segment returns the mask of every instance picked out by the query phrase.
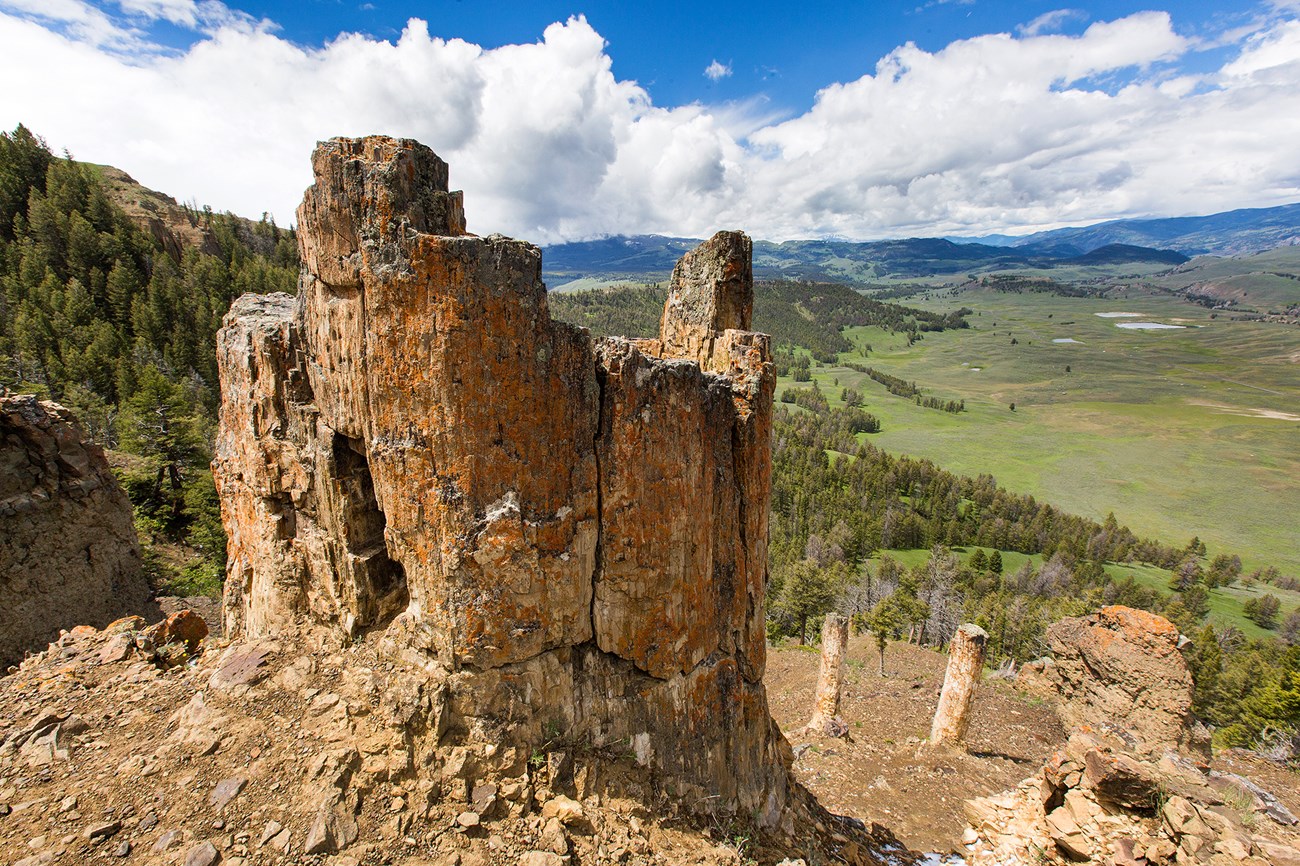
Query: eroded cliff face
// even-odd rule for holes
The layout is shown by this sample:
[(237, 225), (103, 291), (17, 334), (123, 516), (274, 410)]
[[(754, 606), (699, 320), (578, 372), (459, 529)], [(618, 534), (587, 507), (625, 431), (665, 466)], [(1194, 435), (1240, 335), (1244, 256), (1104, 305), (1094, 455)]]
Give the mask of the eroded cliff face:
[(460, 194), (447, 191), (447, 165), (417, 142), (373, 137), (323, 142), (312, 157), (316, 179), (298, 213), (303, 268), (299, 296), (245, 297), (236, 302), (218, 339), (223, 401), (214, 469), (230, 539), (225, 625), (237, 637), (289, 636), (317, 624), (353, 639), (375, 637), (420, 678), (427, 698), (426, 738), (413, 746), (433, 774), (510, 773), (546, 735), (631, 749), (698, 809), (743, 813), (771, 826), (784, 817), (790, 786), (788, 746), (771, 720), (762, 683), (773, 375), (768, 337), (748, 331), (752, 304), (751, 243), (741, 232), (722, 232), (683, 259), (674, 276), (659, 340), (592, 340), (585, 330), (550, 320), (537, 247), (507, 238), (467, 235)]
[(0, 665), (6, 666), (21, 659), (25, 651), (38, 651), (59, 635), (59, 629), (88, 623), (100, 626), (124, 614), (142, 609), (148, 597), (130, 504), (98, 447), (83, 440), (72, 414), (62, 406), (27, 395), (0, 396), (0, 584), (5, 602), (0, 607)]

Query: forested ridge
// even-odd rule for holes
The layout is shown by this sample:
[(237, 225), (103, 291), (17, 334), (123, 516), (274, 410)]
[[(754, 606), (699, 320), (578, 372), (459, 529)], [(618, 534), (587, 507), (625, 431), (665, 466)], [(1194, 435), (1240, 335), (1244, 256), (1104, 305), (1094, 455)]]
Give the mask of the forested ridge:
[(176, 591), (211, 590), (220, 579), (226, 550), (208, 465), (219, 397), (214, 337), (232, 300), (245, 292), (294, 291), (298, 269), (296, 239), (270, 222), (252, 223), (234, 216), (190, 209), (189, 215), (206, 234), (216, 255), (186, 246), (178, 257), (168, 254), (161, 242), (134, 224), (110, 196), (95, 167), (53, 155), (41, 139), (22, 126), (0, 136), (0, 387), (48, 396), (74, 410), (88, 434), (100, 445), (125, 453), (117, 466), (136, 510), (155, 582)]
[[(781, 280), (755, 282), (753, 318), (753, 329), (774, 335), (781, 346), (801, 348), (819, 360), (834, 361), (839, 353), (853, 348), (840, 332), (845, 327), (874, 325), (892, 332), (906, 333), (918, 340), (922, 332), (968, 327), (966, 308), (944, 314), (871, 299), (845, 285)], [(554, 317), (592, 329), (595, 334), (646, 337), (657, 336), (660, 318), (667, 296), (667, 288), (661, 284), (646, 284), (638, 287), (601, 289), (551, 294), (549, 304)]]

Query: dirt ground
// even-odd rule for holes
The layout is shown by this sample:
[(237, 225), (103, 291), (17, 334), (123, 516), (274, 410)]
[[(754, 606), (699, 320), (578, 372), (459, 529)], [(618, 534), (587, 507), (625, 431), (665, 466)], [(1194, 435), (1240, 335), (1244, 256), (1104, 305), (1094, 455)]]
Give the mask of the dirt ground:
[(796, 775), (830, 811), (885, 825), (910, 849), (943, 853), (962, 850), (963, 800), (1009, 790), (1039, 769), (1050, 753), (1066, 739), (1050, 706), (1020, 694), (1003, 681), (987, 679), (977, 695), (968, 741), (969, 752), (933, 751), (921, 745), (928, 734), (948, 659), (935, 651), (894, 643), (886, 651), (886, 678), (879, 675), (878, 653), (869, 635), (850, 638), (840, 714), (850, 729), (849, 738), (840, 740), (804, 736), (799, 729), (808, 722), (819, 665), (818, 651), (794, 645), (770, 648), (766, 680), (772, 714), (796, 750)]

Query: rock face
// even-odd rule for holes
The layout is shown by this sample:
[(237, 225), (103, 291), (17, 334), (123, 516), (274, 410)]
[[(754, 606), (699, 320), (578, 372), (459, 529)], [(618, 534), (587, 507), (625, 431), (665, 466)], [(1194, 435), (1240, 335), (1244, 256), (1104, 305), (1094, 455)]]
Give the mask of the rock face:
[(0, 606), (0, 665), (8, 665), (22, 658), (24, 652), (42, 649), (64, 629), (83, 624), (101, 625), (144, 606), (149, 592), (142, 575), (139, 547), (132, 520), (132, 508), (97, 446), (84, 442), (71, 413), (60, 405), (27, 395), (0, 396), (0, 581), (6, 602)]
[(1193, 734), (1191, 674), (1178, 648), (1179, 630), (1164, 617), (1123, 606), (1109, 606), (1090, 616), (1064, 619), (1049, 628), (1047, 636), (1053, 659), (1022, 670), (1022, 675), (1059, 697), (1058, 713), (1067, 727), (1080, 726), (1120, 731), (1135, 740), (1135, 750), (1153, 754), (1176, 748), (1205, 753), (1205, 744)]
[(373, 137), (323, 142), (312, 157), (316, 180), (298, 212), (303, 271), (298, 296), (243, 297), (235, 304), (218, 339), (223, 399), (214, 470), (230, 540), (225, 625), (233, 637), (292, 636), (310, 622), (353, 640), (373, 633), (424, 680), (431, 702), (427, 741), (413, 745), (430, 766), (445, 761), (450, 748), (489, 740), (502, 746), (461, 772), (511, 771), (549, 731), (597, 745), (624, 744), (697, 808), (748, 814), (769, 825), (782, 819), (790, 785), (788, 746), (769, 717), (762, 681), (773, 374), (768, 337), (748, 331), (752, 303), (751, 242), (741, 233), (721, 233), (682, 260), (675, 274), (659, 340), (592, 340), (585, 330), (550, 320), (537, 247), (507, 238), (467, 235), (460, 193), (447, 191), (447, 165), (415, 141)]

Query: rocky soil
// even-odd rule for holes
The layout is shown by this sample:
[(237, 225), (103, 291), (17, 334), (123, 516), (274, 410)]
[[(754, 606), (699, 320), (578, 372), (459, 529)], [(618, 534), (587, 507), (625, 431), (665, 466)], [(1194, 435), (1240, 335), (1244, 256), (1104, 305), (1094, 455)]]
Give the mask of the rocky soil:
[[(226, 864), (299, 863), (483, 866), (490, 864), (710, 864), (775, 863), (800, 854), (820, 862), (874, 863), (882, 860), (848, 838), (866, 839), (861, 831), (828, 819), (823, 830), (807, 825), (797, 841), (755, 837), (749, 828), (691, 816), (688, 806), (664, 794), (630, 751), (594, 753), (560, 736), (525, 759), (526, 770), (517, 779), (431, 778), (413, 773), (404, 725), (420, 695), (411, 680), (366, 642), (344, 647), (318, 631), (304, 647), (269, 641), (232, 645), (209, 636), (195, 655), (182, 640), (155, 649), (140, 620), (127, 619), (103, 629), (76, 628), (0, 682), (0, 863), (21, 866), (58, 863)], [(898, 847), (882, 832), (875, 851)], [(461, 754), (462, 767), (475, 757)]]
[(924, 749), (944, 676), (946, 657), (933, 651), (900, 643), (891, 645), (886, 652), (887, 677), (879, 677), (877, 652), (870, 636), (851, 636), (840, 715), (849, 727), (850, 737), (838, 740), (804, 735), (800, 729), (809, 721), (819, 661), (818, 652), (792, 645), (775, 648), (769, 654), (766, 681), (774, 717), (794, 747), (796, 776), (830, 811), (881, 823), (913, 850), (937, 852), (961, 851), (964, 827), (963, 801), (1012, 788), (1036, 770), (1064, 738), (1064, 731), (1046, 702), (1017, 692), (1003, 681), (987, 680), (977, 692), (969, 736), (970, 753)]

